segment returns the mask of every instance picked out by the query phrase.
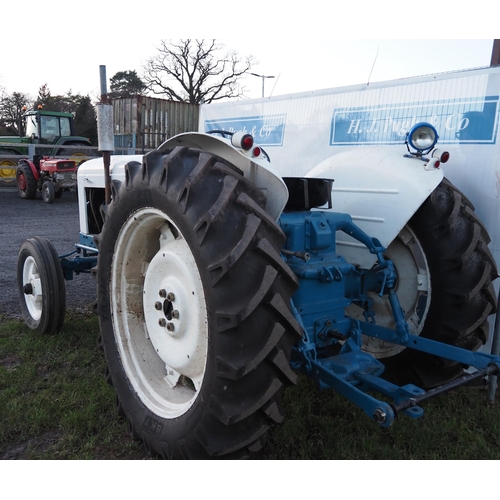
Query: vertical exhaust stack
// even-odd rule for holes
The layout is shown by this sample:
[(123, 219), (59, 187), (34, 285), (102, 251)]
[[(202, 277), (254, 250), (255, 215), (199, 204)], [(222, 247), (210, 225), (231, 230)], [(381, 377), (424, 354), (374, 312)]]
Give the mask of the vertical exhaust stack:
[(101, 98), (100, 103), (96, 105), (98, 136), (98, 151), (103, 153), (103, 159), (105, 175), (105, 204), (108, 206), (111, 200), (110, 189), (111, 180), (110, 175), (110, 158), (111, 154), (114, 150), (113, 110), (113, 108), (109, 101), (107, 93), (106, 72), (106, 66), (100, 65), (100, 80)]

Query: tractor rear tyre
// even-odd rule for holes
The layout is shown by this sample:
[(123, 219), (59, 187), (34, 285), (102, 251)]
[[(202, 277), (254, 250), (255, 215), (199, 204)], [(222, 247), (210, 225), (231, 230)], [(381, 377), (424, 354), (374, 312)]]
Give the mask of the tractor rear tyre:
[(20, 163), (17, 168), (16, 173), (16, 181), (20, 197), (26, 199), (33, 199), (36, 197), (37, 187), (37, 182), (29, 165), (25, 163)]
[[(14, 180), (16, 175), (16, 170), (17, 164), (10, 160), (5, 160), (1, 159), (0, 162), (0, 180), (7, 181), (5, 182), (10, 182)], [(4, 154), (1, 151), (0, 154)]]
[[(488, 233), (475, 214), (473, 204), (449, 181), (445, 178), (408, 223), (403, 239), (407, 248), (418, 247), (423, 255), (419, 262), (421, 287), (426, 292), (421, 295), (414, 318), (421, 320), (421, 336), (474, 351), (487, 342), (489, 329), (488, 316), (496, 312), (497, 301), (492, 282), (498, 276), (495, 261), (487, 245), (490, 240)], [(387, 368), (386, 373), (388, 378), (399, 383), (411, 382), (425, 388), (431, 388), (458, 377), (463, 373), (463, 367), (456, 363), (409, 349), (405, 350), (399, 354), (382, 360)], [(396, 269), (399, 262), (395, 261)]]
[(17, 268), (17, 280), (20, 299), (22, 316), (27, 326), (41, 334), (52, 334), (60, 331), (64, 320), (66, 301), (65, 283), (61, 264), (55, 249), (48, 239), (41, 237), (34, 237), (23, 241), (19, 252)]
[(55, 189), (53, 183), (50, 181), (45, 181), (42, 186), (42, 191), (41, 189), (42, 197), (42, 198), (44, 202), (49, 204), (53, 203), (53, 202), (55, 198)]
[[(57, 151), (57, 156), (59, 156), (75, 161), (76, 166), (78, 166), (91, 158), (96, 156), (96, 153), (90, 148), (83, 145), (79, 148), (68, 148)], [(68, 144), (68, 146), (78, 146), (78, 144)]]
[(142, 164), (132, 161), (125, 166), (125, 180), (121, 185), (114, 181), (111, 201), (99, 241), (98, 294), (101, 340), (107, 362), (107, 377), (117, 393), (119, 412), (128, 419), (134, 437), (141, 439), (151, 454), (173, 459), (240, 458), (261, 448), (270, 425), (283, 419), (280, 401), (286, 387), (296, 381), (289, 364), (292, 345), (300, 339), (300, 328), (290, 312), (290, 298), (297, 286), (297, 280), (281, 258), (279, 253), (286, 237), (264, 210), (266, 196), (243, 177), (242, 172), (221, 158), (197, 150), (180, 147), (164, 153), (155, 151), (145, 156)]

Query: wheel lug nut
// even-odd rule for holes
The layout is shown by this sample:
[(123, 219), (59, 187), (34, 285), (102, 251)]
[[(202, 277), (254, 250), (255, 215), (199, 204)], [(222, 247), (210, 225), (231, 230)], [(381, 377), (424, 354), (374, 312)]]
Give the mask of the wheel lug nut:
[(170, 292), (171, 293), (168, 293), (166, 297), (168, 301), (173, 302), (175, 300), (175, 296), (174, 293)]
[(169, 323), (165, 326), (167, 326), (167, 330), (173, 332), (175, 328), (173, 323)]
[(160, 310), (162, 309), (162, 305), (161, 302), (156, 302), (155, 304), (155, 308), (156, 310)]
[(160, 291), (159, 289), (159, 296), (163, 298), (166, 298), (167, 294), (167, 293), (165, 289), (161, 289)]
[(179, 317), (179, 311), (177, 310), (173, 310), (172, 312), (172, 316), (174, 319), (178, 319)]
[(164, 327), (166, 326), (166, 322), (165, 318), (160, 318), (158, 322), (159, 326)]

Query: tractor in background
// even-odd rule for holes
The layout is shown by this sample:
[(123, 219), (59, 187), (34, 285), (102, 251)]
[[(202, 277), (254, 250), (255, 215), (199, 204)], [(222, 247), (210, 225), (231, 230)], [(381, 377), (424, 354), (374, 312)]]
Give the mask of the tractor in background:
[(16, 181), (19, 194), (21, 198), (28, 199), (35, 199), (37, 192), (40, 192), (45, 203), (53, 203), (54, 199), (60, 198), (65, 190), (76, 189), (77, 185), (77, 166), (74, 160), (64, 159), (56, 159), (45, 157), (41, 157), (37, 155), (32, 161), (27, 159), (20, 160), (16, 172)]
[(37, 145), (34, 153), (43, 156), (56, 156), (65, 157), (75, 162), (77, 166), (84, 161), (96, 155), (91, 142), (88, 138), (76, 135), (73, 116), (71, 113), (48, 111), (40, 109), (28, 111), (24, 114), (24, 125), (20, 128), (26, 132), (21, 136), (0, 136), (0, 154), (8, 158), (0, 158), (0, 177), (6, 180), (15, 180), (18, 160), (15, 156), (28, 157), (28, 144)]

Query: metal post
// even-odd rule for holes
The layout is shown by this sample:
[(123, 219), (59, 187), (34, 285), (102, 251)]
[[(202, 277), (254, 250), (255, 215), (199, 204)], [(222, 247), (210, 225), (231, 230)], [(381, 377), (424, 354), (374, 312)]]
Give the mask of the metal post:
[[(497, 311), (495, 319), (494, 331), (491, 354), (496, 356), (500, 356), (500, 307)], [(494, 403), (497, 387), (497, 383), (498, 375), (489, 375), (488, 396), (488, 404), (493, 404)]]
[(107, 93), (106, 68), (103, 64), (100, 67), (100, 79), (101, 97), (100, 104), (97, 105), (98, 139), (98, 150), (103, 153), (103, 159), (105, 178), (105, 204), (109, 206), (111, 199), (111, 191), (110, 186), (111, 182), (110, 173), (110, 159), (111, 153), (114, 149), (113, 130), (113, 123), (112, 106), (110, 105)]
[(30, 161), (34, 161), (33, 160), (35, 153), (35, 145), (33, 144), (28, 144), (28, 156)]

